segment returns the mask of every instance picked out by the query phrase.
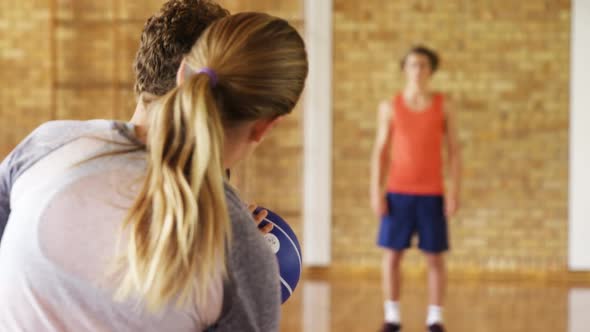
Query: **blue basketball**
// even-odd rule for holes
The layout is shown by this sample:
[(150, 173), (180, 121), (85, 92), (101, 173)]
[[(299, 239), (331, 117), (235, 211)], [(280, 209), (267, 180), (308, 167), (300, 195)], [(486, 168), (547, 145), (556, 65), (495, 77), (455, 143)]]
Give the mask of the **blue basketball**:
[(282, 218), (272, 211), (262, 207), (258, 207), (255, 212), (256, 213), (263, 209), (268, 211), (268, 216), (261, 223), (259, 227), (263, 227), (269, 223), (273, 224), (273, 228), (270, 233), (266, 234), (265, 237), (269, 245), (277, 257), (280, 271), (280, 276), (282, 299), (282, 304), (292, 295), (298, 283), (301, 276), (302, 266), (302, 257), (300, 245), (296, 236), (292, 229)]

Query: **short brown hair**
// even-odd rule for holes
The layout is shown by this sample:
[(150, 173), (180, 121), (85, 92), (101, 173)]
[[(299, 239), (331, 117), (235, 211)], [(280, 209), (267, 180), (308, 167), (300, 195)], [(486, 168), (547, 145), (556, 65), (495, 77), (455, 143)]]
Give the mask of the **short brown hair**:
[(437, 53), (433, 50), (425, 46), (421, 45), (417, 45), (410, 48), (403, 57), (400, 63), (401, 69), (403, 70), (405, 66), (406, 61), (409, 55), (413, 54), (417, 54), (425, 56), (428, 58), (432, 72), (432, 73), (436, 72), (439, 67), (440, 59)]
[(133, 66), (136, 77), (135, 90), (137, 95), (146, 92), (159, 96), (163, 95), (176, 86), (176, 74), (184, 55), (189, 52), (197, 40), (206, 28), (216, 20), (229, 15), (229, 11), (212, 1), (206, 0), (170, 0), (164, 4), (158, 13), (150, 17), (145, 24), (141, 36), (140, 45)]

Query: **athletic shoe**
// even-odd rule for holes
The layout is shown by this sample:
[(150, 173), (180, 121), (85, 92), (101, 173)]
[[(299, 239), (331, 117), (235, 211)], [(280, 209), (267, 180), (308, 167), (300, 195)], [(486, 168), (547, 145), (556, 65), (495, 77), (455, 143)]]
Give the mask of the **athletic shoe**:
[(445, 332), (445, 330), (442, 325), (437, 323), (438, 324), (435, 324), (428, 326), (428, 332)]
[(401, 327), (399, 324), (393, 323), (384, 323), (382, 327), (379, 332), (399, 332), (401, 331)]

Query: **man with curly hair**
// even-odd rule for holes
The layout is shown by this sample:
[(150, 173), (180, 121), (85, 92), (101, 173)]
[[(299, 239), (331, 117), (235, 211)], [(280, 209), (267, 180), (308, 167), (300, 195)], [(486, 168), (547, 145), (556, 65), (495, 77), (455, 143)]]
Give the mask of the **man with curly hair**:
[[(163, 5), (159, 12), (149, 18), (144, 27), (134, 65), (136, 79), (135, 90), (137, 97), (137, 105), (130, 125), (118, 123), (111, 129), (132, 140), (142, 141), (147, 135), (146, 127), (151, 109), (158, 99), (176, 86), (176, 75), (183, 59), (207, 27), (217, 20), (229, 15), (228, 11), (214, 2), (207, 0), (170, 0)], [(280, 312), (280, 295), (278, 275), (269, 275), (263, 271), (277, 270), (275, 259), (260, 259), (260, 250), (252, 250), (252, 243), (261, 243), (248, 221), (236, 222), (232, 219), (232, 231), (226, 264), (228, 275), (222, 286), (221, 300), (219, 319), (209, 325), (207, 331), (278, 331)], [(67, 136), (85, 135), (97, 122), (76, 122), (60, 121), (54, 123), (51, 131), (40, 133), (23, 141), (0, 165), (0, 240), (11, 213), (11, 197), (14, 179), (52, 151), (58, 149), (63, 144), (51, 138), (63, 133)], [(88, 327), (84, 330), (103, 330), (101, 321), (86, 321), (82, 315), (76, 315), (74, 311), (95, 313), (99, 316), (109, 317), (109, 323), (126, 327), (120, 330), (133, 331), (136, 323), (147, 323), (134, 321), (129, 317), (112, 312), (99, 312), (99, 304), (105, 298), (97, 297), (82, 307), (68, 307), (61, 294), (49, 298), (56, 307), (63, 307), (62, 315), (49, 315), (45, 317), (47, 322), (74, 322)], [(0, 323), (14, 324), (10, 316), (0, 310)], [(180, 325), (195, 318), (187, 312), (175, 323)], [(8, 253), (6, 239), (2, 244), (0, 254)], [(15, 302), (5, 303), (4, 309), (14, 309)], [(39, 331), (25, 326), (18, 326), (21, 331)], [(24, 322), (28, 321), (25, 315), (18, 318)], [(13, 301), (24, 301), (32, 299), (17, 298)], [(81, 220), (88, 216), (83, 215), (86, 211), (81, 210)], [(140, 308), (132, 306), (133, 314)], [(98, 240), (91, 245), (101, 246)], [(57, 294), (59, 290), (47, 289)], [(48, 279), (56, 277), (48, 273)], [(0, 272), (0, 278), (7, 274)], [(272, 289), (275, 280), (277, 288)], [(36, 301), (37, 293), (32, 296)], [(110, 250), (106, 247), (99, 250)]]
[(165, 3), (159, 12), (148, 18), (141, 35), (140, 44), (133, 65), (136, 80), (134, 88), (138, 101), (131, 123), (137, 124), (146, 122), (149, 109), (151, 102), (165, 94), (176, 86), (176, 75), (183, 57), (191, 48), (207, 27), (216, 20), (229, 15), (229, 11), (212, 1), (206, 0), (172, 0)]

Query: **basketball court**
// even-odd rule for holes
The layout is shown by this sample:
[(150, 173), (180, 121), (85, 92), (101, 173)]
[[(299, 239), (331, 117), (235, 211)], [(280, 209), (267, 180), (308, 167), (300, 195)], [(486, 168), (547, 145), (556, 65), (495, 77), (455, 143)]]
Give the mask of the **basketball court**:
[[(400, 61), (411, 47), (425, 44), (438, 52), (441, 66), (432, 77), (432, 88), (451, 100), (462, 161), (459, 209), (447, 220), (450, 250), (444, 254), (448, 276), (443, 311), (445, 329), (452, 332), (590, 332), (590, 317), (590, 97), (590, 0), (472, 1), (386, 0), (217, 0), (231, 12), (261, 11), (285, 18), (305, 37), (310, 69), (303, 97), (293, 113), (281, 121), (252, 157), (231, 171), (231, 181), (246, 202), (255, 202), (279, 214), (292, 229), (302, 248), (292, 256), (301, 274), (299, 282), (286, 280), (292, 295), (282, 306), (281, 332), (378, 332), (384, 322), (384, 295), (382, 277), (383, 250), (377, 245), (380, 220), (370, 208), (371, 159), (378, 123), (379, 102), (391, 100), (406, 84)], [(135, 107), (133, 61), (144, 22), (166, 1), (100, 0), (0, 0), (0, 161), (32, 130), (46, 121), (64, 119), (106, 119), (129, 120)], [(402, 283), (399, 303), (403, 332), (425, 331), (429, 305), (428, 266), (414, 237), (401, 265)], [(453, 186), (449, 177), (448, 154), (443, 150), (445, 189)], [(273, 237), (275, 253), (286, 246)]]

